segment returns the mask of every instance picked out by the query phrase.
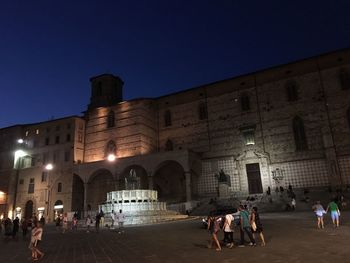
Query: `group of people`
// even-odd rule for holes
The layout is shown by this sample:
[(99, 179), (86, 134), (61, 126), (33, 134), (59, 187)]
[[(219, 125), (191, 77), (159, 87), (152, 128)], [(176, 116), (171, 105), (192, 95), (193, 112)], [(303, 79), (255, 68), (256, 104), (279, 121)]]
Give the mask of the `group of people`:
[(320, 202), (321, 201), (317, 201), (312, 208), (317, 218), (317, 228), (319, 229), (323, 229), (324, 227), (324, 215), (328, 213), (329, 210), (333, 225), (333, 227), (339, 227), (339, 223), (340, 213), (339, 207), (335, 199), (328, 204), (326, 211)]
[(43, 257), (44, 253), (39, 249), (39, 245), (42, 239), (43, 229), (44, 224), (45, 226), (45, 218), (42, 216), (39, 221), (35, 215), (31, 218), (23, 218), (21, 221), (17, 216), (13, 221), (9, 218), (0, 221), (0, 233), (4, 232), (5, 240), (11, 237), (15, 240), (19, 240), (17, 238), (17, 234), (20, 228), (22, 229), (23, 239), (25, 240), (29, 231), (31, 232), (31, 235), (29, 244), (29, 248), (31, 251), (32, 261), (36, 261)]
[(37, 222), (41, 222), (42, 225), (45, 225), (45, 218), (42, 216), (39, 221), (34, 215), (32, 218), (22, 218), (20, 221), (19, 216), (12, 220), (9, 218), (3, 219), (5, 220), (0, 220), (0, 234), (3, 233), (5, 238), (8, 239), (12, 237), (16, 241), (18, 237), (17, 235), (20, 229), (22, 230), (23, 239), (27, 239), (26, 238), (28, 231), (28, 229), (32, 229), (37, 223)]
[(249, 239), (248, 246), (256, 246), (256, 241), (255, 234), (258, 234), (260, 238), (262, 247), (266, 245), (265, 240), (263, 233), (263, 228), (258, 211), (258, 207), (253, 207), (250, 212), (247, 206), (239, 205), (238, 212), (234, 213), (227, 214), (224, 216), (216, 216), (212, 215), (212, 214), (208, 216), (208, 224), (207, 228), (210, 233), (211, 237), (209, 248), (212, 248), (214, 243), (217, 251), (221, 251), (222, 247), (218, 239), (218, 235), (221, 230), (224, 232), (224, 236), (223, 243), (229, 248), (233, 248), (235, 245), (233, 239), (233, 233), (236, 227), (239, 227), (240, 233), (240, 241), (238, 245), (240, 247), (244, 247), (246, 243), (245, 238), (245, 233)]
[[(125, 216), (121, 209), (118, 213), (117, 213), (112, 210), (111, 213), (111, 218), (112, 222), (111, 225), (111, 229), (114, 229), (114, 225), (116, 221), (117, 222), (119, 227), (118, 229), (118, 233), (120, 234), (124, 232), (124, 228)], [(100, 212), (96, 214), (95, 221), (95, 226), (96, 232), (98, 232), (100, 227), (100, 225), (104, 226), (104, 214), (102, 210)], [(87, 232), (91, 231), (90, 230), (90, 228), (93, 224), (93, 221), (89, 214), (86, 219)]]
[(13, 220), (12, 220), (9, 218), (3, 219), (5, 220), (0, 220), (0, 233), (4, 233), (4, 237), (7, 239), (12, 237), (13, 239), (17, 239), (17, 234), (19, 231), (20, 225), (20, 221), (18, 217), (17, 217)]
[[(95, 231), (98, 232), (101, 226), (104, 226), (104, 219), (105, 215), (103, 211), (101, 209), (94, 217), (89, 214), (87, 216), (85, 220), (86, 232), (89, 233), (93, 227), (95, 227)], [(57, 217), (56, 220), (56, 227), (59, 228), (62, 226), (62, 233), (63, 233), (67, 232), (70, 228), (72, 231), (76, 231), (78, 227), (78, 215), (75, 213), (72, 218), (71, 223), (69, 229), (69, 225), (67, 213), (64, 213), (64, 214)], [(112, 222), (110, 227), (114, 230), (114, 226), (115, 222), (117, 222), (119, 227), (118, 229), (118, 233), (122, 233), (124, 232), (124, 228), (125, 216), (121, 209), (118, 213), (117, 213), (112, 210), (111, 214), (111, 218)]]

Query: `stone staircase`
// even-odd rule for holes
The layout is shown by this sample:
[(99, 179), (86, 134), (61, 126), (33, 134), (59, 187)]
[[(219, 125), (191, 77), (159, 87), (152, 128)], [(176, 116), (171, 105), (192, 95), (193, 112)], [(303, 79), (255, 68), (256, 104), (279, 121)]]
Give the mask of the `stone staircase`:
[[(144, 225), (172, 221), (184, 219), (188, 218), (188, 215), (179, 214), (178, 212), (169, 210), (161, 210), (157, 211), (135, 211), (131, 214), (124, 212), (125, 218), (124, 226), (131, 225)], [(107, 214), (104, 218), (104, 227), (109, 227), (112, 225), (112, 221), (111, 216)], [(78, 228), (86, 228), (86, 219), (82, 219), (78, 221)], [(95, 224), (95, 218), (96, 217), (92, 216), (93, 224)]]
[[(270, 196), (265, 193), (257, 195), (251, 195), (248, 197), (254, 197), (253, 201), (247, 201), (248, 196), (238, 195), (234, 197), (224, 199), (204, 198), (199, 201), (199, 206), (192, 210), (190, 214), (200, 216), (206, 216), (213, 210), (224, 207), (227, 208), (237, 208), (241, 204), (251, 207), (257, 206), (260, 212), (279, 212), (286, 211), (287, 205), (291, 203), (291, 199), (288, 195), (286, 190), (282, 192), (272, 192)], [(335, 192), (329, 192), (327, 188), (312, 188), (305, 196), (304, 189), (295, 189), (293, 190), (296, 196), (296, 211), (311, 211), (313, 205), (316, 201), (320, 201), (325, 208), (332, 198), (334, 198), (336, 194)], [(350, 192), (343, 192), (347, 205), (345, 209), (350, 208)]]

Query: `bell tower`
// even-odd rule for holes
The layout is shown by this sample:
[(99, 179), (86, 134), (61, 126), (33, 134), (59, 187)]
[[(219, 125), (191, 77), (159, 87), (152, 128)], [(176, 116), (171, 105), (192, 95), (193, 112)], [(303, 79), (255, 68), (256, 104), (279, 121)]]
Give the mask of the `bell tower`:
[(88, 106), (88, 110), (100, 107), (106, 107), (111, 106), (120, 102), (123, 100), (122, 95), (122, 90), (124, 82), (117, 76), (110, 74), (103, 74), (90, 78), (91, 86), (91, 93), (90, 102)]

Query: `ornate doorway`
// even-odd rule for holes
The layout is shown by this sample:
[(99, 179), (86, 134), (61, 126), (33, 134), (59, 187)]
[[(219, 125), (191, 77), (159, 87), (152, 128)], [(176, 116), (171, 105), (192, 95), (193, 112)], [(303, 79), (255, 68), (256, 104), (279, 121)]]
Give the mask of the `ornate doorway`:
[(248, 184), (249, 194), (256, 194), (263, 193), (260, 170), (259, 163), (254, 163), (250, 164), (246, 164), (246, 173), (247, 171)]

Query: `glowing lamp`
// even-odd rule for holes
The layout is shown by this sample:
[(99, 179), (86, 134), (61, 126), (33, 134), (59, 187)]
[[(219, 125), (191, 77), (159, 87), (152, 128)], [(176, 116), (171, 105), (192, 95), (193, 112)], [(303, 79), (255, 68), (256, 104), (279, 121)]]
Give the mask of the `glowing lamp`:
[(116, 157), (114, 154), (109, 154), (107, 158), (107, 160), (111, 162), (115, 161)]
[(45, 167), (45, 169), (49, 171), (53, 169), (53, 165), (49, 163), (49, 165), (48, 163)]

